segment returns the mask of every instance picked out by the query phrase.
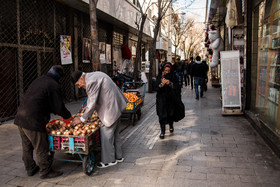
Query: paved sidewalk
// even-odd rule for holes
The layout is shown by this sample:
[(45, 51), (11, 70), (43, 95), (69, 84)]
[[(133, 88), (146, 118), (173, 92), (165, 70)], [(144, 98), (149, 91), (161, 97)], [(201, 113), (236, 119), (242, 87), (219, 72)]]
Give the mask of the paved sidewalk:
[[(205, 97), (198, 101), (194, 100), (194, 92), (188, 88), (184, 88), (181, 93), (186, 110), (186, 117), (174, 125), (175, 130), (173, 135), (169, 134), (168, 129), (165, 140), (158, 139), (160, 129), (155, 109), (155, 94), (146, 94), (145, 103), (142, 109), (142, 117), (135, 126), (131, 126), (128, 122), (124, 121), (122, 127), (123, 148), (125, 161), (115, 166), (103, 169), (96, 169), (95, 173), (90, 177), (83, 174), (81, 164), (55, 161), (54, 168), (64, 172), (64, 176), (53, 179), (40, 180), (38, 174), (32, 177), (27, 177), (21, 158), (21, 141), (16, 127), (10, 122), (0, 126), (0, 186), (123, 186), (196, 186), (279, 186), (280, 180), (280, 159), (276, 157), (243, 116), (222, 116), (219, 98), (219, 89), (209, 88)], [(66, 105), (75, 114), (80, 107), (81, 101)], [(58, 154), (55, 156), (71, 157), (71, 155)]]

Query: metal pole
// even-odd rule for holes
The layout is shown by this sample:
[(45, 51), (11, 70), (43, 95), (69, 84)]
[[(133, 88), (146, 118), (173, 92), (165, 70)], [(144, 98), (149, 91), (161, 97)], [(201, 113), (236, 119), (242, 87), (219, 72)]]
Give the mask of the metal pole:
[(172, 38), (171, 33), (171, 25), (172, 19), (171, 14), (172, 8), (170, 7), (168, 11), (168, 13), (170, 17), (168, 20), (168, 48), (167, 57), (167, 61), (170, 62), (172, 61), (172, 45), (171, 38), (172, 40), (171, 36)]

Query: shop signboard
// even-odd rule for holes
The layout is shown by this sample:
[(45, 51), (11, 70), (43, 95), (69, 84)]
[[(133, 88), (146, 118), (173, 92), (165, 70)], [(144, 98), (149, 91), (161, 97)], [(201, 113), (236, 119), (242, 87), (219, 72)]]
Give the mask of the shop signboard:
[(221, 74), (222, 96), (222, 110), (224, 115), (238, 114), (242, 114), (241, 94), (240, 75), (240, 53), (237, 49), (232, 51), (222, 51), (220, 52), (221, 58)]

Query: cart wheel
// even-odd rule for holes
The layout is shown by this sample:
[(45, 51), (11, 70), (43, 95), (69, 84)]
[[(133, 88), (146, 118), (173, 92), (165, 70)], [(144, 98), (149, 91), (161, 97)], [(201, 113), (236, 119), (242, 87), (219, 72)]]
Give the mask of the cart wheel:
[(90, 176), (93, 172), (95, 164), (95, 160), (94, 153), (92, 152), (90, 153), (89, 154), (89, 155), (84, 156), (83, 163), (83, 170), (86, 175)]
[(137, 112), (137, 120), (140, 120), (141, 116), (141, 110), (140, 108)]

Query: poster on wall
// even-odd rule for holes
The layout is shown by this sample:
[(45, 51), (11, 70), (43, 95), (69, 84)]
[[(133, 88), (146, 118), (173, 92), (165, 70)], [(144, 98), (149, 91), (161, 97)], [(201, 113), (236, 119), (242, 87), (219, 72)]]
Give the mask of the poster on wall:
[(111, 45), (110, 44), (106, 44), (106, 62), (107, 64), (111, 64)]
[(60, 49), (61, 63), (62, 65), (71, 64), (72, 64), (71, 46), (71, 36), (64, 35), (60, 35)]
[(85, 63), (90, 63), (91, 57), (91, 40), (88, 38), (83, 38), (83, 58), (82, 62)]
[(148, 61), (142, 61), (141, 64), (141, 72), (149, 73), (150, 67), (150, 62)]
[(236, 113), (241, 113), (242, 106), (241, 101), (241, 95), (240, 74), (240, 53), (237, 49), (232, 51), (222, 51), (220, 52), (221, 58), (221, 73), (222, 95), (222, 100), (223, 114), (225, 114), (227, 110), (228, 112), (229, 110), (232, 115), (236, 110), (238, 112)]
[(99, 42), (99, 46), (100, 58), (100, 62), (101, 64), (105, 64), (106, 62), (106, 54), (105, 56), (106, 50), (106, 46), (105, 42)]

